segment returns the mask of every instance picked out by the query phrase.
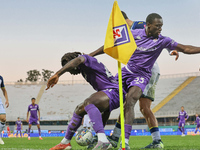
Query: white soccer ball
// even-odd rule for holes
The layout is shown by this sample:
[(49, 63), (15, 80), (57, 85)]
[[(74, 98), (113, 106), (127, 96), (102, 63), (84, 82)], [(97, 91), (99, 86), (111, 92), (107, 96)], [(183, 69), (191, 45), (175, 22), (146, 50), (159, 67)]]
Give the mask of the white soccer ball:
[(81, 146), (85, 146), (89, 145), (92, 141), (93, 137), (92, 133), (87, 129), (83, 129), (79, 131), (78, 132), (75, 137), (76, 142)]

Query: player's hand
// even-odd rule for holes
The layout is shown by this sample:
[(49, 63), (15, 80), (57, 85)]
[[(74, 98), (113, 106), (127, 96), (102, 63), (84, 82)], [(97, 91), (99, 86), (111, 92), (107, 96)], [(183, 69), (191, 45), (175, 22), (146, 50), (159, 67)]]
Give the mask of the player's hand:
[(9, 102), (7, 100), (5, 103), (6, 108), (10, 107), (9, 106)]
[(26, 120), (27, 124), (29, 121), (27, 118)]
[(40, 118), (38, 118), (38, 121), (40, 121)]
[(178, 60), (179, 56), (179, 53), (175, 50), (174, 50), (169, 54), (171, 55), (175, 55), (176, 56), (175, 61)]
[(187, 118), (185, 118), (185, 120), (186, 122)]
[(52, 88), (56, 83), (57, 85), (57, 83), (59, 79), (58, 75), (56, 74), (54, 75), (49, 79), (47, 83), (47, 87), (46, 90), (49, 90), (47, 89)]

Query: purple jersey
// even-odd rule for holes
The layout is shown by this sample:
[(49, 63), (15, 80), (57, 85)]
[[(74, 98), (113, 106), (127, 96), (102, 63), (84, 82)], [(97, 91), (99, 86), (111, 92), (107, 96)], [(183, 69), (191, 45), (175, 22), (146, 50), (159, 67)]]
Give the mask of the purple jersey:
[(36, 103), (34, 106), (32, 104), (28, 106), (28, 113), (30, 110), (30, 118), (37, 119), (38, 119), (37, 112), (38, 110), (39, 112), (39, 107)]
[(198, 117), (196, 117), (196, 121), (194, 121), (198, 124), (196, 125), (200, 125), (200, 118)]
[(99, 91), (107, 89), (118, 89), (118, 83), (110, 72), (104, 65), (103, 63), (99, 62), (96, 58), (86, 55), (80, 55), (83, 56), (85, 58), (85, 62), (79, 66), (81, 70), (82, 76), (87, 80), (85, 81), (89, 82), (92, 87), (97, 91)]
[(189, 117), (186, 112), (187, 111), (180, 111), (179, 114), (178, 118), (180, 119), (179, 122), (185, 122), (185, 118), (187, 118), (188, 120)]
[(158, 37), (158, 39), (156, 39), (152, 37), (147, 37), (146, 32), (145, 34), (145, 29), (136, 29), (131, 31), (137, 45), (137, 48), (133, 55), (131, 57), (127, 65), (128, 69), (133, 72), (137, 71), (141, 73), (140, 74), (150, 78), (151, 74), (151, 70), (156, 60), (164, 48), (171, 49), (169, 50), (174, 50), (176, 47), (178, 43), (175, 42), (175, 41), (168, 37), (162, 36), (161, 33)]
[(17, 129), (21, 129), (21, 124), (22, 124), (21, 120), (17, 121), (19, 120), (16, 121)]

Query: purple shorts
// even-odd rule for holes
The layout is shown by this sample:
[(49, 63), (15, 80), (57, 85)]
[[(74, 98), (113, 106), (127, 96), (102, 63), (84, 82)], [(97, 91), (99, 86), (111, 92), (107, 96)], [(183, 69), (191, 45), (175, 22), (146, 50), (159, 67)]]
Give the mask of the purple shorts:
[(17, 131), (21, 131), (21, 128), (17, 128)]
[(185, 122), (181, 121), (180, 120), (178, 126), (180, 127), (184, 127), (185, 126)]
[(196, 128), (200, 128), (200, 124), (198, 124), (197, 123)]
[(29, 120), (29, 124), (31, 124), (35, 123), (37, 125), (41, 123), (37, 120), (39, 119), (31, 118)]
[[(119, 104), (120, 106), (119, 101), (119, 90), (117, 89), (107, 89), (102, 91), (109, 97), (109, 110), (110, 112), (115, 109), (119, 108)], [(125, 101), (125, 91), (123, 94), (123, 101)]]
[(125, 91), (128, 92), (129, 88), (133, 86), (135, 86), (139, 87), (142, 91), (143, 93), (146, 86), (149, 82), (151, 75), (150, 73), (148, 76), (141, 75), (140, 72), (135, 71), (135, 72), (130, 71), (126, 65), (123, 69), (122, 67), (122, 74), (123, 86)]

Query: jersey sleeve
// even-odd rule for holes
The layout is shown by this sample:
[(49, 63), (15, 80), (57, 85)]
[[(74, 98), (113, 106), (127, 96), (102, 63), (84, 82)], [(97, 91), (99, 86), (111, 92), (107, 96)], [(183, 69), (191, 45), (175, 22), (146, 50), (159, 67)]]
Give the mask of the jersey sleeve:
[(187, 112), (185, 112), (185, 116), (187, 120), (189, 118), (189, 114), (188, 116)]
[(5, 87), (3, 78), (4, 77), (0, 76), (0, 80), (1, 88), (4, 88)]
[(37, 105), (37, 109), (39, 112), (39, 105)]
[(167, 37), (166, 36), (164, 42), (166, 43), (164, 45), (166, 46), (164, 47), (168, 49), (168, 51), (174, 50), (178, 44), (178, 43), (171, 39), (172, 38)]
[(28, 113), (30, 110), (30, 106), (28, 106)]

